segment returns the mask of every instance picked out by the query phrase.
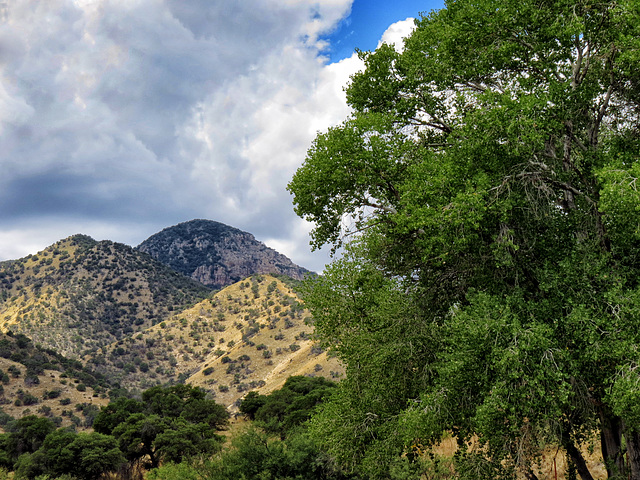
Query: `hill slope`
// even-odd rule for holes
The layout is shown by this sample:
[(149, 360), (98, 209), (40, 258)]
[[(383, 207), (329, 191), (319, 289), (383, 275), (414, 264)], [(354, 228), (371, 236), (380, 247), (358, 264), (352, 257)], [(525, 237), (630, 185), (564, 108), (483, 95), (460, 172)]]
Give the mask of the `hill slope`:
[(112, 344), (86, 357), (88, 365), (130, 389), (145, 389), (157, 384), (184, 382), (200, 386), (216, 397), (217, 401), (230, 407), (249, 390), (269, 391), (279, 388), (290, 375), (320, 375), (332, 378), (341, 376), (343, 369), (336, 358), (327, 358), (327, 354), (312, 341), (313, 327), (309, 312), (303, 308), (295, 292), (280, 279), (269, 275), (257, 275), (226, 288), (194, 306), (172, 316), (158, 324)]
[(218, 222), (206, 220), (193, 220), (167, 228), (145, 240), (136, 248), (177, 271), (214, 289), (218, 289), (241, 280), (251, 275), (272, 273), (285, 275), (299, 280), (310, 271), (294, 264), (291, 260), (260, 242), (251, 234)]
[(37, 254), (0, 265), (0, 330), (24, 333), (36, 343), (53, 349), (65, 355), (77, 358), (161, 321), (175, 308), (179, 310), (204, 298), (210, 292), (206, 287), (174, 271), (145, 254), (125, 245), (106, 241), (98, 242), (86, 236), (76, 235), (59, 242)]
[(27, 415), (34, 414), (51, 418), (57, 425), (68, 426), (74, 425), (78, 428), (90, 428), (100, 407), (108, 403), (107, 394), (114, 386), (109, 379), (86, 368), (77, 360), (69, 360), (50, 350), (33, 344), (28, 338), (21, 334), (7, 335), (0, 333), (0, 430), (12, 417), (17, 418)]

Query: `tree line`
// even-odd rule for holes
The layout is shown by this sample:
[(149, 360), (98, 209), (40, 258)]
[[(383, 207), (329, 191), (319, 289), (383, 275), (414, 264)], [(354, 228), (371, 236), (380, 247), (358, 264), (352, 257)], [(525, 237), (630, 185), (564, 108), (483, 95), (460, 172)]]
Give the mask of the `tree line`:
[(220, 449), (224, 438), (216, 432), (225, 428), (230, 415), (225, 408), (214, 401), (206, 398), (206, 394), (202, 389), (186, 385), (177, 385), (169, 387), (153, 387), (143, 392), (140, 400), (122, 397), (111, 402), (95, 416), (92, 433), (77, 433), (73, 428), (57, 428), (52, 419), (31, 415), (10, 421), (5, 427), (6, 433), (0, 435), (0, 466), (15, 473), (15, 479), (57, 478), (64, 476), (81, 480), (94, 480), (107, 473), (118, 473), (121, 478), (133, 478), (132, 473), (157, 467), (162, 462), (180, 462), (184, 458), (206, 453), (210, 454)]

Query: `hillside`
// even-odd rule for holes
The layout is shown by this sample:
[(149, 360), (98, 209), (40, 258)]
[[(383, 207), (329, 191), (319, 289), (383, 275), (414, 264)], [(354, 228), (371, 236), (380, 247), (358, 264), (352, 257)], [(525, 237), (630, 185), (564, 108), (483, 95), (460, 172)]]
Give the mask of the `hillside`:
[(94, 418), (100, 407), (108, 403), (108, 393), (114, 393), (113, 385), (109, 379), (86, 368), (78, 360), (70, 360), (48, 349), (35, 345), (24, 335), (10, 335), (0, 334), (0, 430), (11, 419), (33, 414), (51, 418), (56, 424), (64, 426), (74, 426), (80, 429), (90, 428)]
[(279, 388), (290, 375), (321, 375), (330, 378), (339, 378), (343, 371), (336, 358), (330, 358), (312, 341), (313, 327), (309, 313), (303, 307), (295, 292), (281, 279), (268, 275), (256, 275), (226, 288), (194, 306), (172, 316), (158, 324), (121, 340), (85, 357), (88, 365), (131, 389), (144, 389), (157, 384), (184, 382), (201, 386), (227, 407), (231, 406), (249, 390), (256, 389), (264, 393)]
[(98, 242), (86, 236), (76, 235), (61, 241), (36, 254), (0, 265), (0, 329), (23, 333), (37, 343), (69, 356), (80, 358), (105, 346), (158, 323), (175, 309), (179, 310), (204, 298), (210, 292), (206, 287), (181, 275), (143, 253), (125, 245), (107, 241)]
[(285, 275), (298, 280), (302, 279), (309, 271), (294, 264), (291, 260), (260, 242), (251, 234), (218, 222), (206, 220), (193, 220), (167, 228), (145, 240), (136, 248), (177, 271), (214, 289), (218, 289), (241, 280), (251, 275), (272, 273)]
[[(314, 343), (312, 320), (292, 287), (297, 281), (289, 277), (254, 274), (216, 292), (157, 261), (147, 254), (122, 244), (106, 241), (98, 242), (84, 235), (75, 235), (59, 242), (34, 255), (0, 264), (0, 329), (17, 337), (31, 339), (35, 348), (74, 359), (77, 367), (87, 366), (98, 378), (109, 381), (88, 392), (89, 398), (104, 396), (109, 389), (123, 387), (135, 394), (155, 385), (186, 383), (201, 386), (220, 402), (233, 410), (238, 400), (249, 390), (268, 392), (280, 387), (290, 375), (320, 375), (336, 379), (344, 372), (336, 358), (331, 358)], [(209, 227), (219, 227), (226, 251), (220, 258), (227, 259), (242, 255), (238, 242), (256, 240), (250, 235), (215, 222), (195, 221), (165, 230), (191, 232), (192, 238), (180, 237), (190, 245), (210, 245), (200, 234)], [(256, 252), (271, 250), (263, 244), (242, 267), (252, 272), (261, 266), (275, 265), (279, 254), (272, 251), (256, 263)], [(65, 368), (55, 367), (52, 374), (47, 366), (40, 374), (42, 386), (64, 381)], [(15, 368), (27, 370), (13, 351), (3, 357), (0, 347), (0, 369), (7, 362), (17, 362)], [(6, 403), (18, 415), (22, 410), (13, 404), (20, 387), (6, 390), (12, 400)], [(184, 260), (189, 248), (171, 252)], [(60, 410), (55, 402), (51, 410), (54, 414)], [(299, 268), (297, 277), (307, 271)]]

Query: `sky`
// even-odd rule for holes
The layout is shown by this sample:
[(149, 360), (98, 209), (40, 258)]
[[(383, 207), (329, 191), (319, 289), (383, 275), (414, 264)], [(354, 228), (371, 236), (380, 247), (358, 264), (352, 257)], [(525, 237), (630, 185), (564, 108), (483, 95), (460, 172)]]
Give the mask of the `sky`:
[(443, 7), (441, 1), (320, 0), (0, 0), (0, 261), (19, 258), (37, 252), (59, 240), (78, 233), (135, 246), (161, 229), (192, 219), (215, 220), (246, 231), (308, 269), (320, 272), (329, 260), (328, 249), (312, 252), (308, 243), (311, 225), (296, 216), (286, 185), (302, 163), (315, 136), (349, 117), (343, 89), (351, 75), (363, 67), (353, 49), (373, 50), (383, 41), (399, 46), (420, 13)]

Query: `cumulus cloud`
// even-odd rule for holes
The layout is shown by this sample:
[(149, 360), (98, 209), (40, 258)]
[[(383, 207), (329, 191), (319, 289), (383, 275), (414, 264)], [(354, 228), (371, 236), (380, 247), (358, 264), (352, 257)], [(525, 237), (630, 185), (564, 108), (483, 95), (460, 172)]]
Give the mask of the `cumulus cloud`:
[(384, 43), (394, 46), (397, 51), (401, 51), (404, 45), (404, 39), (410, 35), (416, 27), (415, 23), (415, 19), (410, 17), (402, 21), (397, 22), (393, 24), (385, 31), (378, 44), (378, 47)]
[(72, 234), (81, 233), (134, 245), (165, 227), (194, 218), (211, 218), (250, 232), (305, 267), (320, 270), (327, 259), (326, 253), (310, 254), (308, 244), (310, 226), (295, 216), (286, 186), (317, 132), (343, 120), (349, 114), (342, 88), (361, 65), (355, 56), (327, 66), (320, 37), (348, 15), (352, 0), (242, 0), (46, 0), (6, 0), (0, 29), (0, 192), (0, 260), (25, 255)]

